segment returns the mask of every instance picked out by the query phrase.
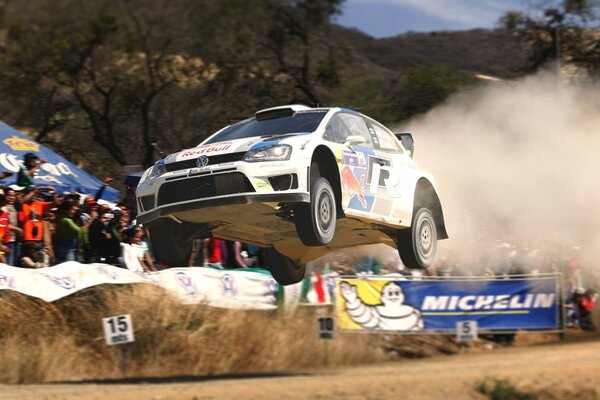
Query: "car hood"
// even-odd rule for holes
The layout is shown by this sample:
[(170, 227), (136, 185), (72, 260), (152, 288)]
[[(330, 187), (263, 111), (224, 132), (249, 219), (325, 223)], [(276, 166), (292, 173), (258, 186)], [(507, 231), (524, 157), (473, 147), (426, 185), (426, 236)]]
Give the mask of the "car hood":
[(263, 137), (260, 136), (207, 144), (202, 144), (193, 148), (185, 149), (179, 152), (169, 155), (165, 160), (166, 163), (170, 163), (188, 160), (197, 158), (203, 155), (209, 156), (233, 153), (245, 152), (253, 148), (278, 144), (288, 144), (294, 146), (298, 143), (303, 143), (307, 141), (307, 136), (311, 133), (299, 133), (295, 134), (291, 134)]

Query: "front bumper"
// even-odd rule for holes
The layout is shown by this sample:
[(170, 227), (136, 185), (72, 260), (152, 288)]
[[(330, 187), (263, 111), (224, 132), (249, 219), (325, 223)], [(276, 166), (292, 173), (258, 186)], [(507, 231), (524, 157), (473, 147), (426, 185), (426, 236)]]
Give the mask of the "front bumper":
[(136, 191), (139, 212), (137, 218), (140, 223), (149, 223), (159, 218), (172, 216), (187, 211), (227, 205), (259, 203), (286, 203), (309, 202), (308, 181), (310, 160), (292, 160), (283, 162), (271, 162), (257, 163), (237, 162), (184, 170), (169, 172), (153, 180), (141, 182)]
[(230, 196), (224, 198), (206, 199), (171, 205), (166, 205), (144, 213), (137, 216), (137, 223), (147, 224), (160, 218), (187, 211), (226, 205), (261, 203), (288, 203), (309, 202), (309, 193), (278, 193), (276, 194), (257, 194)]

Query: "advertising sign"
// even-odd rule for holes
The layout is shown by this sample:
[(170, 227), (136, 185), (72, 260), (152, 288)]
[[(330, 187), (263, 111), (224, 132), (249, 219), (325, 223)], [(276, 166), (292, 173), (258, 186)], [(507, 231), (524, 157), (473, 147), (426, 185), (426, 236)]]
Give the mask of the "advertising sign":
[(469, 279), (446, 279), (398, 280), (394, 278), (352, 279), (338, 279), (337, 306), (339, 329), (361, 331), (401, 331), (405, 332), (426, 331), (455, 331), (458, 322), (469, 321), (476, 321), (478, 329), (503, 331), (525, 329), (554, 329), (560, 326), (559, 310), (560, 302), (558, 276), (543, 276), (501, 280)]

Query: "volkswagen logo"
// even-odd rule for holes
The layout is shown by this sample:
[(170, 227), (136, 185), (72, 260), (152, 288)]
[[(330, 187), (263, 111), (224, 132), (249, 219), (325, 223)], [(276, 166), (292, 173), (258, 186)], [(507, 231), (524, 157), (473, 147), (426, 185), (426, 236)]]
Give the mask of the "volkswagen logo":
[(196, 162), (197, 167), (203, 167), (209, 164), (209, 159), (207, 156), (203, 155), (199, 157)]

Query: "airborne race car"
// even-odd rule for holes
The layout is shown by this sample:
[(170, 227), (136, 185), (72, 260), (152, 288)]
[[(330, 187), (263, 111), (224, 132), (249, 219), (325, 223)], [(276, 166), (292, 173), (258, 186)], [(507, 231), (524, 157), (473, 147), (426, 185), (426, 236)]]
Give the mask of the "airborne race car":
[(196, 147), (166, 156), (145, 172), (137, 189), (138, 221), (148, 227), (153, 251), (158, 260), (173, 266), (187, 265), (194, 239), (208, 236), (250, 243), (266, 248), (267, 263), (275, 279), (283, 285), (303, 280), (306, 263), (334, 249), (367, 244), (384, 243), (397, 248), (403, 263), (409, 268), (427, 268), (435, 256), (437, 240), (447, 238), (441, 205), (431, 177), (418, 170), (412, 159), (412, 138), (410, 134), (393, 134), (381, 124), (355, 111), (341, 108), (315, 108), (293, 105), (260, 110), (253, 117), (229, 126), (213, 134)]

